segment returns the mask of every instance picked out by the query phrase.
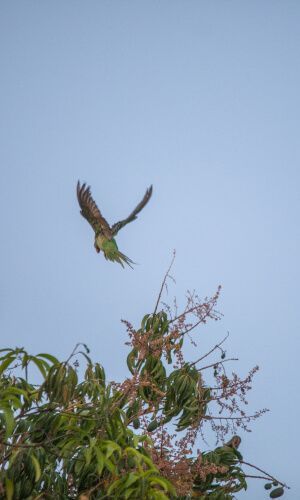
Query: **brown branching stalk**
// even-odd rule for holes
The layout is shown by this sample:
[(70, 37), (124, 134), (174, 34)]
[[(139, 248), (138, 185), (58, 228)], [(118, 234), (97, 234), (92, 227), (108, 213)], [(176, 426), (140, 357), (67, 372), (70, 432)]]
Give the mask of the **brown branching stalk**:
[[(194, 361), (187, 362), (183, 352), (183, 345), (186, 338), (196, 347), (200, 340), (195, 341), (195, 336), (199, 337), (198, 329), (200, 325), (205, 325), (209, 320), (218, 321), (222, 315), (216, 308), (221, 290), (220, 285), (212, 297), (201, 300), (195, 292), (188, 292), (186, 304), (183, 311), (179, 313), (176, 300), (174, 300), (174, 310), (161, 299), (175, 258), (175, 253), (164, 277), (152, 315), (146, 317), (140, 329), (135, 329), (131, 323), (124, 321), (129, 337), (128, 344), (132, 349), (134, 360), (131, 376), (118, 386), (118, 390), (127, 394), (132, 405), (146, 391), (147, 397), (132, 413), (128, 421), (133, 423), (138, 418), (141, 430), (150, 436), (156, 446), (149, 449), (152, 459), (162, 474), (174, 484), (178, 494), (183, 495), (190, 491), (196, 476), (200, 477), (204, 480), (210, 474), (225, 474), (224, 465), (219, 468), (214, 464), (202, 463), (202, 455), (199, 450), (192, 460), (196, 445), (200, 447), (204, 437), (203, 431), (205, 424), (209, 424), (216, 435), (217, 441), (223, 441), (228, 433), (236, 433), (239, 428), (249, 432), (249, 424), (264, 414), (267, 408), (248, 415), (244, 408), (248, 403), (246, 396), (251, 389), (253, 378), (259, 369), (256, 365), (243, 379), (235, 373), (227, 374), (225, 367), (230, 361), (238, 361), (238, 358), (226, 358), (226, 353), (222, 347), (228, 338), (229, 333), (206, 353), (202, 354)], [(184, 413), (175, 411), (174, 418), (166, 419), (170, 390), (170, 379), (174, 373), (169, 365), (165, 365), (167, 360), (169, 364), (171, 358), (174, 371), (195, 370), (198, 374), (198, 380), (194, 394), (194, 403), (197, 407), (195, 413), (196, 417), (190, 421), (190, 425), (183, 426), (180, 433), (176, 429), (173, 433), (169, 432), (171, 423), (177, 425)], [(164, 367), (162, 376), (158, 379), (152, 376), (149, 361), (150, 357), (157, 366), (160, 362)], [(215, 382), (211, 388), (203, 380), (203, 371), (211, 369)], [(196, 368), (204, 359), (210, 358), (218, 352), (221, 358)], [(157, 325), (162, 317), (168, 318), (166, 327), (161, 331)], [(154, 421), (158, 421), (155, 430), (148, 431)], [(228, 491), (232, 488), (228, 482)], [(160, 304), (163, 308), (158, 313)], [(165, 420), (171, 422), (164, 425)]]

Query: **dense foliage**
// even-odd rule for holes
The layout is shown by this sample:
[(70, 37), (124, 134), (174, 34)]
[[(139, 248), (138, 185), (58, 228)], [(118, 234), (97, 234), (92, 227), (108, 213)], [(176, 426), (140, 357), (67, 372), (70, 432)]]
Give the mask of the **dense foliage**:
[[(252, 476), (245, 472), (245, 466), (255, 467), (262, 479), (267, 479), (266, 491), (273, 499), (282, 495), (284, 485), (256, 467), (245, 462), (237, 449), (241, 440), (236, 434), (237, 428), (246, 428), (250, 421), (261, 415), (265, 410), (249, 415), (243, 409), (256, 367), (242, 379), (233, 372), (230, 377), (225, 371), (226, 354), (222, 347), (224, 339), (207, 353), (190, 362), (186, 361), (183, 350), (186, 338), (194, 341), (191, 336), (199, 325), (204, 324), (208, 319), (219, 320), (219, 315), (215, 309), (220, 289), (214, 296), (201, 302), (195, 294), (189, 294), (186, 307), (180, 315), (166, 306), (157, 313), (160, 297), (153, 313), (146, 315), (137, 331), (127, 322), (130, 350), (127, 361), (130, 374), (122, 383), (106, 382), (104, 369), (100, 364), (91, 362), (87, 346), (78, 344), (68, 359), (62, 362), (48, 354), (29, 355), (24, 349), (2, 349), (0, 369), (1, 380), (0, 385), (0, 498), (9, 500), (28, 499), (102, 499), (106, 498), (143, 499), (187, 499), (193, 497), (225, 500), (234, 498), (235, 493), (247, 487), (247, 478)], [(227, 433), (235, 434), (228, 442), (209, 452), (203, 452), (198, 449), (203, 441), (205, 424), (209, 424), (219, 440), (223, 441)], [(203, 359), (217, 354), (218, 358), (204, 366)], [(204, 379), (204, 373), (211, 373), (212, 384), (208, 384)]]

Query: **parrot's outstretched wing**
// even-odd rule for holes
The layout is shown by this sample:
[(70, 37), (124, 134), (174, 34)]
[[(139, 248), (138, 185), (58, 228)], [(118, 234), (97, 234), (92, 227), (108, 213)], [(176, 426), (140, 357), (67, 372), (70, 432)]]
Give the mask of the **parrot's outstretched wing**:
[(79, 180), (77, 186), (77, 196), (78, 200), (81, 210), (81, 214), (90, 224), (96, 233), (100, 234), (100, 233), (104, 234), (107, 238), (112, 239), (112, 232), (110, 227), (106, 220), (105, 220), (92, 197), (90, 187), (84, 183), (81, 187)]
[(145, 195), (141, 201), (127, 218), (112, 225), (111, 230), (113, 236), (115, 236), (118, 232), (121, 229), (127, 224), (131, 222), (137, 218), (137, 214), (143, 209), (148, 202), (151, 197), (153, 189), (151, 185), (146, 191)]

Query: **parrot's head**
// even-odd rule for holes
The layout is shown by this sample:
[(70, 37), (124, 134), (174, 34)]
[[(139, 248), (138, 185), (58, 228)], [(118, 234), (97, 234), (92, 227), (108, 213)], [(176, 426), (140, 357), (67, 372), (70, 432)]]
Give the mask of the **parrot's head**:
[(101, 252), (100, 251), (100, 250), (95, 240), (94, 246), (97, 253)]

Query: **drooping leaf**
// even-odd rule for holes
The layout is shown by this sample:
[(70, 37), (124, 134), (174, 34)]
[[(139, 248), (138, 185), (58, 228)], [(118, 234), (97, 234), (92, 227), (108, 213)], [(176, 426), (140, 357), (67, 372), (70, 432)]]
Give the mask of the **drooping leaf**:
[(15, 356), (12, 355), (4, 359), (0, 366), (0, 375), (5, 371), (12, 362), (16, 359)]
[(39, 462), (34, 454), (31, 454), (31, 458), (35, 471), (35, 482), (36, 482), (40, 479), (41, 475), (41, 470)]
[(12, 480), (6, 476), (5, 481), (5, 482), (6, 500), (13, 500), (14, 492), (14, 484)]

